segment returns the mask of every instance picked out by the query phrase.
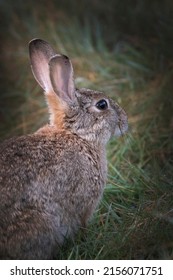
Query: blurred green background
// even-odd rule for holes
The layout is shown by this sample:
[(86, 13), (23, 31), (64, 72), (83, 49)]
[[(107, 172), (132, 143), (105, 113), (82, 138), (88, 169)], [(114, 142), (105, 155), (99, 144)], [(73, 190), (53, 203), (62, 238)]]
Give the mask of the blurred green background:
[(28, 42), (34, 38), (41, 38), (46, 40), (60, 52), (69, 56), (72, 60), (75, 72), (75, 79), (77, 87), (86, 87), (103, 91), (118, 102), (127, 112), (130, 126), (129, 133), (121, 139), (112, 139), (107, 148), (109, 164), (108, 182), (101, 202), (85, 233), (79, 232), (74, 242), (69, 241), (63, 248), (59, 258), (64, 259), (173, 259), (173, 243), (172, 239), (173, 225), (173, 80), (173, 2), (169, 0), (162, 1), (156, 0), (151, 1), (145, 0), (79, 0), (57, 0), (43, 1), (0, 0), (0, 31), (1, 35), (0, 68), (0, 140), (16, 135), (31, 133), (48, 121), (47, 109), (41, 88), (36, 84), (30, 69), (28, 53)]

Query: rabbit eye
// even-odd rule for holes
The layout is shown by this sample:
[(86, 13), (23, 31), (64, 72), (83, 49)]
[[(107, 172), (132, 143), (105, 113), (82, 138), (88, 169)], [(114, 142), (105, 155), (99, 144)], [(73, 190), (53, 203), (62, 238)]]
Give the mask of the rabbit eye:
[(104, 99), (99, 100), (96, 104), (96, 107), (100, 110), (104, 110), (108, 108), (108, 104), (106, 100)]

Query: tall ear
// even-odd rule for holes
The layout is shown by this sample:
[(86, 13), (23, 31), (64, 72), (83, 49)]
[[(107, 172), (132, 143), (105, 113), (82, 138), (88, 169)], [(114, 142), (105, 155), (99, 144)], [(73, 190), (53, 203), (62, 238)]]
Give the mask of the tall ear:
[(63, 55), (55, 55), (55, 56), (51, 58), (49, 62), (50, 74), (50, 78), (52, 86), (54, 91), (58, 96), (61, 99), (67, 103), (74, 103), (76, 98), (75, 97), (75, 89), (73, 73), (73, 68), (71, 62), (67, 56)]
[(52, 87), (49, 74), (49, 66), (48, 64), (51, 57), (56, 55), (56, 53), (53, 49), (46, 41), (39, 39), (33, 39), (29, 44), (29, 51), (31, 64), (31, 68), (34, 76), (36, 80), (40, 85), (47, 93), (52, 91)]

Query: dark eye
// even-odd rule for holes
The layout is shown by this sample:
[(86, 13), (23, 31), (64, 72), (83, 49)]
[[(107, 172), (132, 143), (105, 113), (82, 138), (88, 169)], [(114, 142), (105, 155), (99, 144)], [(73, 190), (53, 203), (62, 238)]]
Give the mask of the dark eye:
[(104, 110), (108, 108), (108, 104), (106, 100), (104, 99), (99, 100), (96, 104), (96, 107), (100, 110)]

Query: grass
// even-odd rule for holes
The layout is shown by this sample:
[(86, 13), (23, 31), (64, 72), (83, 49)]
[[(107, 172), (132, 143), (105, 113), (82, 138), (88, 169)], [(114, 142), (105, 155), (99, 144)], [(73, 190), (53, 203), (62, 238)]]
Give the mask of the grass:
[[(1, 27), (3, 35), (2, 55), (1, 59), (2, 75), (0, 103), (0, 140), (13, 136), (32, 132), (47, 122), (48, 118), (47, 110), (42, 91), (36, 84), (30, 70), (28, 56), (28, 42), (36, 36), (47, 40), (61, 52), (71, 57), (75, 70), (77, 87), (87, 87), (103, 91), (116, 100), (128, 113), (130, 129), (128, 134), (122, 138), (116, 139), (111, 139), (107, 147), (109, 172), (107, 185), (104, 192), (103, 198), (87, 229), (79, 232), (74, 241), (67, 241), (59, 257), (63, 259), (173, 259), (173, 244), (172, 240), (173, 222), (173, 158), (173, 144), (172, 139), (173, 119), (172, 80), (173, 72), (170, 61), (163, 73), (158, 67), (158, 55), (145, 46), (140, 48), (126, 41), (115, 41), (110, 31), (105, 35), (102, 22), (98, 16), (102, 5), (98, 9), (98, 14), (93, 23), (87, 14), (81, 25), (80, 19), (65, 12), (66, 0), (59, 9), (54, 1), (49, 1), (45, 9), (38, 0), (34, 10), (31, 5), (33, 1), (29, 1), (25, 4), (21, 1), (11, 2), (7, 0), (1, 3), (4, 18)], [(96, 12), (97, 1), (93, 1), (94, 7)]]

